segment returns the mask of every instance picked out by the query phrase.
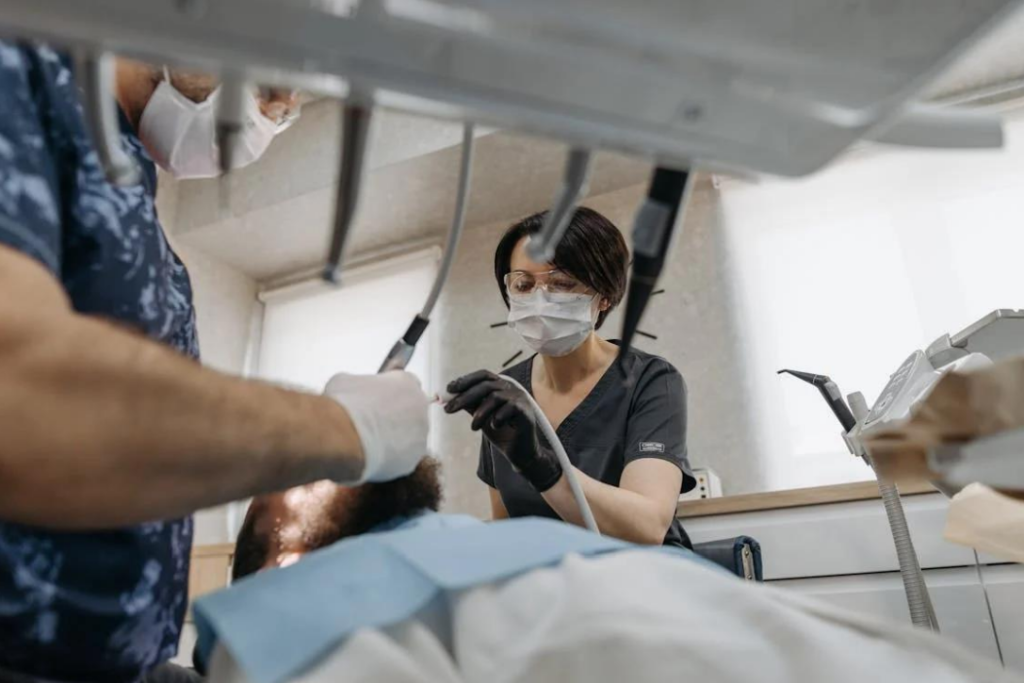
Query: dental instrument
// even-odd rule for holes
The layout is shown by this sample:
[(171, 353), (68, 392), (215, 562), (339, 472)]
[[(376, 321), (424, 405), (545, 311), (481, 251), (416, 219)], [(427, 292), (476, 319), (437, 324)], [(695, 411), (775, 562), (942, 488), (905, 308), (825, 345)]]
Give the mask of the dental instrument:
[(691, 175), (689, 171), (680, 171), (657, 167), (652, 178), (645, 202), (641, 205), (635, 220), (633, 234), (633, 261), (623, 321), (620, 347), (616, 363), (623, 375), (626, 376), (625, 361), (643, 314), (654, 291), (666, 259), (680, 230), (678, 224), (682, 222), (682, 216), (691, 185)]
[(244, 77), (236, 71), (229, 71), (222, 74), (215, 130), (219, 153), (219, 164), (221, 173), (225, 175), (231, 171), (238, 156), (238, 147), (242, 142), (242, 137), (246, 123), (246, 111), (245, 107), (246, 85)]
[(109, 182), (120, 187), (137, 184), (141, 177), (141, 171), (130, 155), (125, 150), (121, 141), (117, 102), (114, 96), (116, 72), (115, 59), (112, 53), (104, 51), (99, 52), (82, 49), (76, 51), (74, 57), (78, 81), (82, 89), (82, 102), (91, 137), (98, 154), (100, 163)]
[(817, 388), (842, 426), (845, 432), (851, 431), (856, 425), (857, 421), (850, 409), (846, 404), (835, 382), (828, 376), (787, 369), (782, 369), (776, 374), (789, 374)]
[(381, 95), (378, 104), (428, 115), (474, 121), (551, 137), (580, 149), (613, 149), (679, 168), (695, 163), (712, 170), (749, 170), (784, 175), (804, 175), (821, 168), (853, 144), (890, 128), (903, 117), (908, 101), (935, 76), (1022, 3), (1018, 0), (923, 3), (912, 0), (894, 0), (882, 7), (863, 2), (820, 0), (809, 6), (797, 0), (765, 0), (754, 5), (651, 0), (629, 7), (615, 0), (525, 0), (513, 3), (485, 3), (475, 0), (371, 3), (375, 11), (340, 12), (334, 3), (303, 3), (274, 0), (154, 0), (145, 3), (129, 0), (0, 0), (0, 20), (5, 32), (70, 46), (103, 47), (150, 61), (245, 71), (250, 81), (342, 95), (353, 80)]
[(326, 263), (322, 275), (324, 280), (335, 285), (340, 284), (341, 266), (347, 241), (357, 214), (362, 182), (364, 176), (371, 125), (372, 108), (351, 102), (345, 105), (342, 114), (342, 151), (333, 230)]
[(527, 253), (533, 261), (540, 263), (549, 263), (553, 261), (556, 249), (567, 229), (577, 206), (586, 195), (590, 176), (592, 153), (588, 150), (573, 149), (569, 152), (563, 176), (563, 185), (552, 208), (550, 209), (540, 232), (530, 237), (527, 242)]
[[(913, 625), (939, 632), (939, 625), (909, 529), (898, 490), (895, 485), (885, 483), (879, 478), (878, 483), (894, 542), (902, 580)], [(789, 374), (817, 388), (842, 426), (845, 434), (851, 433), (858, 425), (858, 418), (847, 405), (834, 381), (826, 375), (783, 369), (777, 374)], [(858, 400), (851, 400), (851, 404), (862, 420), (866, 415), (863, 397)], [(864, 461), (874, 469), (869, 456), (862, 454)]]
[(446, 244), (439, 270), (422, 310), (413, 320), (403, 337), (396, 342), (383, 362), (379, 372), (405, 369), (414, 354), (416, 345), (429, 325), (433, 311), (450, 274), (463, 230), (464, 230), (470, 192), (475, 134), (473, 125), (465, 124), (463, 134), (460, 167), (460, 177), (455, 209), (446, 240)]

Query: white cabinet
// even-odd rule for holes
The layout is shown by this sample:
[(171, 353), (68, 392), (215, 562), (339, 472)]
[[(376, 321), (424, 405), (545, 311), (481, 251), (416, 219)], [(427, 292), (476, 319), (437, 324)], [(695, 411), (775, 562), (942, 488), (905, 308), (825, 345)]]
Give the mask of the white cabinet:
[[(985, 600), (984, 592), (975, 567), (926, 570), (925, 575), (931, 597), (943, 635), (977, 653), (993, 660), (999, 660), (999, 650)], [(906, 624), (911, 623), (902, 581), (898, 573), (864, 575), (778, 581), (773, 585), (815, 596), (836, 606), (889, 621)], [(1024, 576), (1020, 576), (1017, 586), (1019, 607), (1024, 601)], [(1024, 623), (1024, 614), (1018, 614), (1018, 625)]]
[(1005, 663), (1007, 667), (1024, 673), (1024, 565), (1003, 565), (1001, 566), (986, 566), (981, 569), (990, 604), (994, 623)]
[[(898, 571), (898, 563), (884, 507), (880, 499), (857, 502), (745, 513), (681, 520), (695, 543), (748, 534), (761, 544), (765, 580)], [(974, 565), (975, 560), (973, 550), (945, 542), (942, 538), (948, 502), (942, 494), (905, 496), (903, 504), (922, 568), (938, 568)]]
[[(765, 579), (781, 587), (813, 595), (835, 605), (897, 623), (911, 624), (892, 537), (881, 500), (869, 500), (685, 519), (681, 520), (695, 543), (749, 534), (761, 544)], [(984, 657), (999, 661), (1000, 653), (1006, 666), (1024, 673), (1024, 565), (984, 565), (999, 560), (983, 555), (980, 577), (973, 550), (946, 542), (943, 538), (948, 500), (939, 493), (904, 497), (903, 502), (907, 519), (943, 635)]]

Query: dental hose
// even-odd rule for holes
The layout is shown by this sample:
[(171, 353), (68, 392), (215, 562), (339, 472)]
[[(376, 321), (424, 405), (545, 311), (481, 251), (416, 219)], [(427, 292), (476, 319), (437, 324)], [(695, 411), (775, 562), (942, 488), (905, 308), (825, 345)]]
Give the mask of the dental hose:
[(458, 245), (464, 229), (470, 191), (474, 141), (474, 126), (468, 123), (464, 126), (460, 170), (460, 178), (454, 216), (447, 235), (445, 249), (439, 269), (430, 292), (422, 310), (413, 320), (402, 338), (398, 340), (389, 353), (380, 368), (380, 373), (396, 370), (404, 370), (413, 356), (416, 345), (429, 325), (431, 316), (452, 269)]
[(939, 626), (911, 536), (898, 490), (895, 485), (884, 483), (880, 478), (878, 484), (892, 533), (911, 618), (914, 625), (939, 632)]
[[(501, 378), (521, 390), (528, 400), (543, 435), (554, 451), (567, 481), (585, 526), (588, 530), (600, 535), (600, 531), (591, 509), (577, 477), (575, 470), (555, 430), (531, 394), (521, 383), (503, 374)], [(445, 393), (436, 397), (438, 403), (445, 403), (453, 397)]]
[(568, 455), (550, 422), (532, 396), (519, 382), (503, 374), (502, 379), (519, 388), (528, 399), (542, 433), (555, 452), (566, 478), (586, 528), (600, 536), (600, 531), (591, 509), (577, 477), (574, 467), (569, 459)]

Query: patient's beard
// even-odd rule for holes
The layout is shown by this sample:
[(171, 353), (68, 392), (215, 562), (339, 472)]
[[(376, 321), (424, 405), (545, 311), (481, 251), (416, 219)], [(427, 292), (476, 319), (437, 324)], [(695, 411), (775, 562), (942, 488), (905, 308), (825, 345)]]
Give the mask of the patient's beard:
[(439, 509), (442, 498), (438, 461), (426, 457), (412, 474), (389, 482), (366, 484), (356, 487), (347, 487), (327, 482), (321, 482), (262, 497), (254, 501), (238, 538), (233, 576), (236, 580), (261, 569), (293, 563), (301, 555), (328, 546), (345, 538), (361, 534), (392, 520)]

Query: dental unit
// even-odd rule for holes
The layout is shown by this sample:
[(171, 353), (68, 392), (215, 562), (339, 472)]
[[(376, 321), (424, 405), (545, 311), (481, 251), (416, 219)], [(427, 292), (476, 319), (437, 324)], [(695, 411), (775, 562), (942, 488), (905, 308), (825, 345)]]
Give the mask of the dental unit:
[[(843, 428), (842, 437), (849, 451), (875, 469), (870, 454), (864, 445), (864, 439), (905, 421), (946, 373), (982, 368), (1024, 352), (1024, 311), (1000, 308), (954, 335), (945, 334), (923, 350), (916, 350), (897, 368), (870, 410), (863, 395), (856, 391), (845, 400), (835, 382), (829, 376), (785, 369), (778, 372), (791, 375), (817, 388)], [(995, 486), (1024, 484), (1020, 474), (1019, 457), (1024, 448), (1024, 433), (1017, 431), (955, 446), (944, 446), (929, 453), (929, 469), (942, 475), (931, 484), (950, 497), (964, 486), (975, 481)], [(938, 631), (939, 625), (907, 523), (897, 486), (879, 477), (879, 488), (893, 537), (912, 621), (916, 625)]]
[[(1023, 3), (1019, 0), (890, 0), (884, 6), (865, 0), (763, 0), (757, 3), (593, 0), (428, 0), (365, 1), (346, 8), (285, 0), (0, 0), (0, 34), (45, 39), (75, 54), (84, 103), (101, 162), (112, 183), (136, 183), (138, 173), (120, 145), (112, 85), (114, 54), (217, 73), (224, 83), (216, 120), (222, 171), (231, 169), (244, 114), (245, 88), (257, 85), (303, 90), (344, 99), (337, 205), (322, 278), (340, 284), (345, 249), (357, 215), (376, 107), (465, 122), (458, 196), (442, 264), (424, 307), (386, 357), (381, 372), (407, 366), (448, 277), (465, 220), (472, 163), (473, 125), (492, 125), (552, 139), (569, 146), (562, 187), (542, 231), (528, 242), (530, 256), (549, 261), (577, 204), (585, 197), (596, 153), (607, 149), (649, 160), (655, 169), (633, 230), (634, 259), (624, 317), (620, 366), (679, 233), (693, 173), (699, 170), (801, 176), (815, 172), (863, 140), (927, 147), (996, 148), (1003, 144), (998, 117), (913, 102), (915, 95), (937, 74)], [(867, 416), (836, 409), (851, 445), (860, 432), (880, 422), (892, 408), (880, 400)], [(558, 454), (589, 529), (597, 525), (550, 423), (540, 425)], [(916, 376), (926, 358), (914, 356), (898, 377)], [(915, 620), (934, 625), (934, 615), (926, 608)], [(809, 380), (828, 393), (835, 388), (821, 377)]]

